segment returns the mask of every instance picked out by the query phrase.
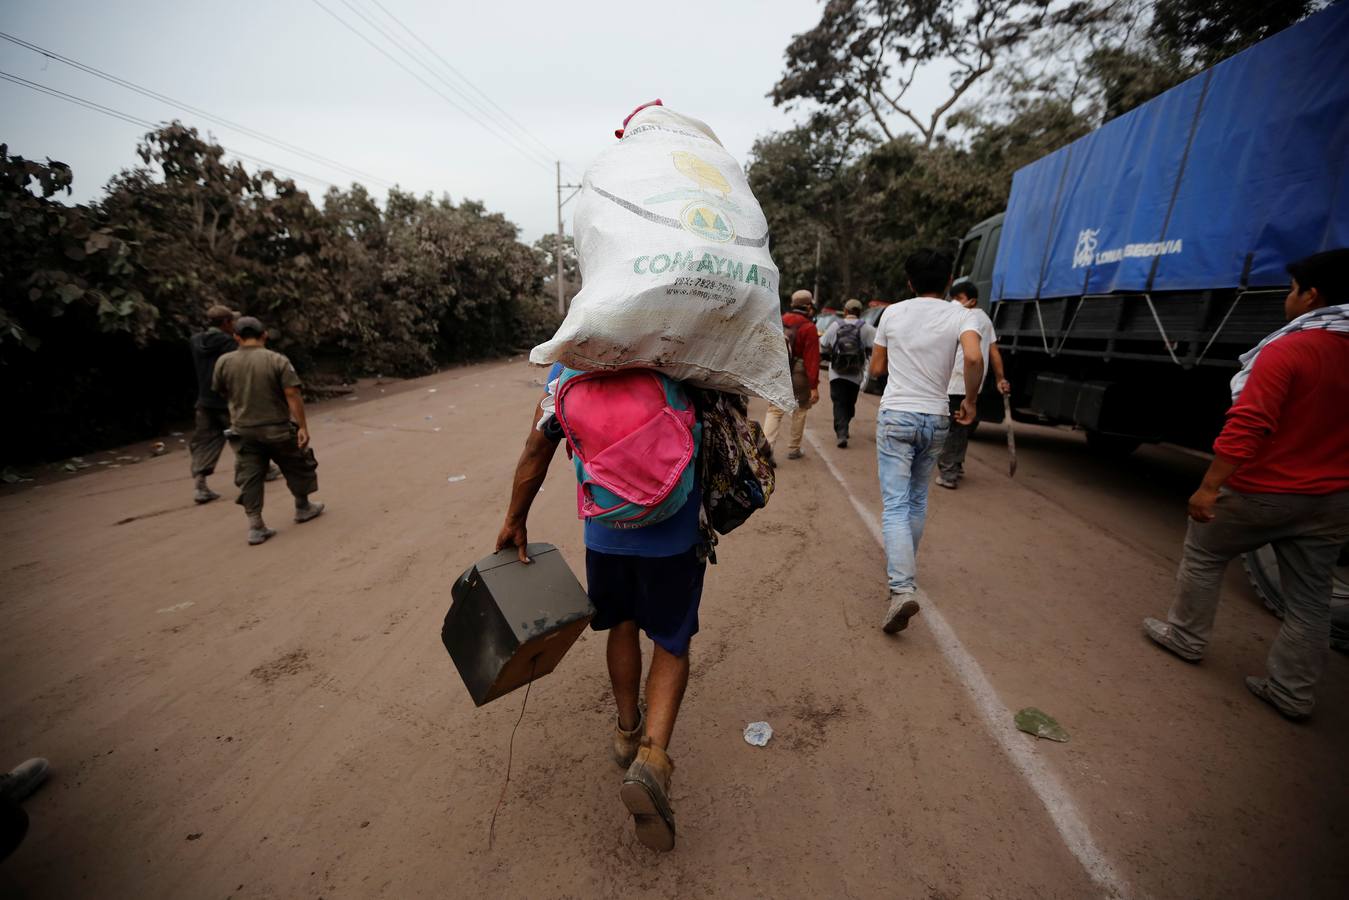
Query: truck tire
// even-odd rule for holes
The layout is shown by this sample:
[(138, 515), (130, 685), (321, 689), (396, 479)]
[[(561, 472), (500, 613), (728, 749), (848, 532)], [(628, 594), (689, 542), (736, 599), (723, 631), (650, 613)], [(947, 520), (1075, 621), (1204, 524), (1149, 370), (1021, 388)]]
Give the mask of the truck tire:
[[(1266, 607), (1282, 620), (1286, 606), (1281, 587), (1276, 556), (1271, 545), (1266, 545), (1243, 556), (1243, 567), (1250, 583)], [(1331, 626), (1330, 645), (1337, 650), (1349, 655), (1349, 545), (1342, 549), (1334, 574), (1331, 601)]]
[(1090, 449), (1106, 457), (1123, 458), (1133, 453), (1141, 444), (1143, 440), (1125, 435), (1110, 434), (1089, 429), (1086, 432), (1086, 443)]

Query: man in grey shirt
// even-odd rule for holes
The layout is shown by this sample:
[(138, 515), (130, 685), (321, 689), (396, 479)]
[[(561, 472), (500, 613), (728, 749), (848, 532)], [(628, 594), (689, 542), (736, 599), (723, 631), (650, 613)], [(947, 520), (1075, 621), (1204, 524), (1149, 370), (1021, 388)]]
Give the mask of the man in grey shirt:
[(844, 317), (830, 323), (821, 341), (822, 355), (830, 360), (829, 382), (837, 444), (838, 448), (847, 448), (850, 422), (855, 415), (856, 400), (865, 374), (875, 336), (875, 329), (871, 325), (861, 321), (859, 317), (863, 307), (858, 299), (849, 299), (844, 306)]

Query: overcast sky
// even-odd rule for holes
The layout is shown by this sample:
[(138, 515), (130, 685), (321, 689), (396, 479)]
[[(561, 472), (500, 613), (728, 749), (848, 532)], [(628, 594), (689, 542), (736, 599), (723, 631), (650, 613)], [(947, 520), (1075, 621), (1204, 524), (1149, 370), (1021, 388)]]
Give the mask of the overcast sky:
[[(531, 0), (236, 0), (226, 4), (195, 0), (0, 0), (0, 31), (412, 190), (481, 200), (519, 225), (526, 242), (555, 227), (553, 158), (560, 156), (575, 181), (592, 157), (613, 142), (612, 131), (635, 104), (653, 98), (707, 121), (742, 164), (756, 137), (791, 125), (791, 116), (764, 97), (783, 71), (783, 53), (792, 36), (818, 21), (819, 0), (685, 0), (679, 3), (595, 0), (548, 3)], [(135, 163), (134, 148), (142, 128), (0, 80), (0, 138), (15, 155), (63, 160), (74, 168), (74, 201), (95, 199), (112, 174)], [(0, 70), (144, 119), (158, 122), (176, 117), (213, 133), (224, 146), (345, 186), (353, 177), (4, 41), (0, 41)], [(518, 135), (514, 142), (533, 151), (524, 155), (498, 136), (504, 116), (453, 75), (379, 9), (382, 4), (548, 149)], [(397, 37), (493, 114), (495, 123), (394, 47), (352, 10), (354, 6)], [(320, 4), (347, 21), (493, 129), (483, 128), (335, 20)], [(318, 199), (327, 184), (296, 177)], [(367, 187), (382, 198), (385, 188), (367, 180)]]

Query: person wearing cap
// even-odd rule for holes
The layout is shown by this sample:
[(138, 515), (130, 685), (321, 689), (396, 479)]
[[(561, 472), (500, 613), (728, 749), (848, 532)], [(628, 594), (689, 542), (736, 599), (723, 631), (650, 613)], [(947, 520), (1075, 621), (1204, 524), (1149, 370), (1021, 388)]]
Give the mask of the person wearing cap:
[[(789, 312), (783, 315), (782, 322), (788, 345), (792, 382), (798, 407), (792, 414), (788, 459), (799, 459), (804, 455), (801, 449), (807, 412), (819, 400), (820, 335), (811, 317), (813, 310), (813, 294), (805, 289), (793, 293)], [(766, 440), (771, 445), (775, 444), (786, 411), (771, 404), (765, 417), (764, 428)]]
[(847, 448), (851, 421), (855, 415), (857, 398), (866, 370), (876, 332), (872, 325), (861, 321), (862, 303), (856, 299), (849, 299), (844, 305), (843, 318), (830, 323), (821, 340), (821, 347), (825, 356), (830, 359), (829, 383), (836, 443), (839, 448)]
[(195, 426), (189, 442), (191, 472), (195, 485), (194, 501), (199, 504), (207, 503), (219, 498), (219, 494), (209, 489), (206, 479), (213, 474), (226, 441), (225, 434), (230, 425), (227, 401), (212, 388), (212, 375), (217, 361), (223, 354), (233, 351), (237, 345), (234, 336), (234, 322), (240, 313), (218, 303), (206, 310), (206, 317), (210, 327), (190, 338), (190, 348), (196, 374), (198, 391), (195, 407)]
[(229, 440), (235, 455), (235, 482), (240, 491), (237, 502), (244, 507), (249, 522), (248, 543), (257, 546), (276, 534), (263, 521), (264, 481), (269, 463), (277, 463), (295, 500), (295, 521), (302, 524), (320, 515), (325, 504), (311, 502), (308, 496), (318, 489), (316, 473), (317, 463), (312, 450), (300, 387), (302, 383), (288, 358), (266, 348), (267, 332), (261, 321), (248, 315), (234, 321), (234, 335), (239, 348), (217, 359), (211, 386), (228, 401), (231, 425)]

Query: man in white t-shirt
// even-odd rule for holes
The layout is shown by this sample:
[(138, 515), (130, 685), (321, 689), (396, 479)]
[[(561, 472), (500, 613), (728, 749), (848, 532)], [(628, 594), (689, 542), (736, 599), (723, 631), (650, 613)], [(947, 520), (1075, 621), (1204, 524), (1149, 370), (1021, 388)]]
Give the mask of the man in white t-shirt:
[[(978, 307), (978, 290), (976, 285), (967, 279), (960, 279), (951, 285), (951, 302), (957, 303), (972, 313), (978, 322), (985, 372), (992, 370), (998, 390), (1004, 394), (1010, 394), (1010, 383), (1007, 381), (992, 322), (987, 314)], [(938, 473), (935, 484), (948, 489), (956, 489), (963, 474), (963, 464), (967, 451), (969, 437), (978, 422), (977, 415), (968, 425), (953, 421), (937, 463)], [(953, 370), (948, 387), (950, 412), (954, 416), (966, 395), (963, 370), (963, 354), (958, 350), (955, 356)]]
[(972, 422), (984, 365), (977, 321), (969, 310), (941, 298), (950, 281), (951, 257), (926, 248), (910, 255), (905, 264), (909, 288), (918, 296), (888, 307), (879, 320), (870, 368), (873, 378), (888, 372), (888, 382), (880, 403), (877, 428), (878, 473), (883, 502), (882, 527), (886, 551), (889, 603), (882, 627), (887, 634), (902, 631), (920, 607), (915, 598), (916, 554), (925, 524), (929, 478), (949, 428), (948, 386), (952, 360), (959, 346), (964, 356), (965, 399), (955, 417), (960, 423)]

